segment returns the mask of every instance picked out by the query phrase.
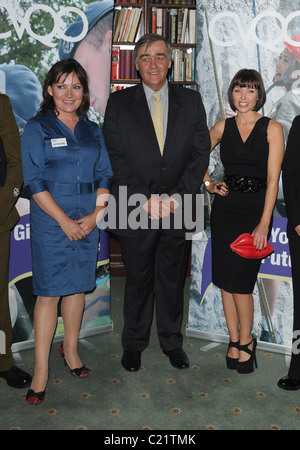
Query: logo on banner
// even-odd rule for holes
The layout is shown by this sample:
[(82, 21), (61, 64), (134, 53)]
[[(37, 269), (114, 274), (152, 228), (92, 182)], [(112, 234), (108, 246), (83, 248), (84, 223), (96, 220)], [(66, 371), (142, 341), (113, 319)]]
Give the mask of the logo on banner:
[(291, 262), (287, 235), (286, 230), (286, 226), (287, 218), (275, 217), (273, 223), (273, 225), (270, 240), (271, 245), (274, 247), (274, 253), (267, 258), (262, 261), (260, 272), (261, 273), (278, 277), (283, 277), (289, 279), (291, 278)]
[[(223, 47), (230, 47), (241, 43), (246, 47), (252, 41), (257, 44), (270, 50), (277, 51), (277, 45), (282, 44), (284, 41), (293, 46), (299, 46), (299, 42), (292, 40), (288, 34), (288, 28), (291, 21), (300, 16), (300, 11), (295, 11), (284, 18), (279, 12), (269, 10), (259, 13), (251, 22), (247, 29), (243, 23), (242, 25), (240, 17), (237, 13), (227, 11), (215, 15), (210, 22), (209, 27), (209, 35), (212, 41), (217, 45)], [(276, 34), (276, 38), (272, 38), (272, 40), (266, 41), (263, 40), (258, 36), (257, 31), (259, 22), (265, 19), (274, 20), (277, 24), (279, 21), (278, 31)], [(237, 33), (237, 35), (234, 39), (220, 40), (217, 36), (222, 29), (222, 39), (226, 36), (230, 35), (230, 33), (225, 33), (220, 23), (230, 24)]]
[[(16, 12), (11, 3), (7, 4), (7, 0), (0, 0), (0, 8), (3, 8), (7, 11), (8, 17), (19, 39), (22, 39), (25, 30), (31, 37), (49, 47), (54, 47), (58, 44), (52, 42), (53, 38), (62, 39), (70, 43), (70, 44), (82, 40), (88, 32), (88, 21), (85, 14), (79, 9), (75, 7), (63, 7), (57, 12), (49, 6), (43, 4), (33, 5), (28, 9), (20, 23), (16, 20)], [(43, 11), (51, 15), (54, 24), (51, 32), (42, 36), (35, 33), (31, 28), (30, 20), (32, 15), (38, 11)], [(83, 24), (82, 31), (75, 37), (65, 35), (61, 28), (63, 16), (69, 13), (74, 13), (80, 16)], [(0, 33), (0, 39), (10, 38), (12, 34), (11, 30), (6, 32)]]

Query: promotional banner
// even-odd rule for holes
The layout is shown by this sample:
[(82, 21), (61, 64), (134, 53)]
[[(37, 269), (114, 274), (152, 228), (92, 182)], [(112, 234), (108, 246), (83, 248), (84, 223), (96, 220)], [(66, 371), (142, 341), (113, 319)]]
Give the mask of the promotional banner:
[[(228, 105), (227, 94), (230, 81), (239, 70), (244, 68), (257, 70), (262, 76), (267, 93), (267, 100), (260, 113), (282, 123), (286, 141), (294, 117), (300, 114), (300, 19), (299, 0), (215, 0), (197, 0), (197, 81), (207, 114), (209, 129), (218, 121), (235, 115)], [(274, 253), (262, 262), (254, 292), (255, 309), (254, 314), (253, 331), (262, 346), (286, 353), (290, 352), (292, 331), (293, 311), (293, 301), (291, 277), (291, 267), (286, 229), (286, 215), (281, 181), (276, 205), (270, 242), (274, 249)], [(189, 318), (187, 334), (196, 337), (204, 337), (221, 342), (228, 342), (228, 332), (224, 316), (220, 290), (211, 283), (211, 273), (210, 213), (213, 197), (205, 191), (205, 231), (195, 236), (193, 240)], [(223, 179), (223, 170), (218, 146), (211, 154), (209, 173), (215, 182)]]
[[(42, 100), (42, 87), (45, 76), (52, 65), (60, 59), (69, 58), (77, 59), (83, 66), (88, 74), (91, 106), (89, 113), (89, 118), (102, 126), (105, 109), (110, 90), (110, 78), (111, 62), (110, 55), (112, 28), (114, 2), (110, 0), (99, 1), (41, 0), (29, 0), (25, 2), (14, 0), (0, 0), (1, 43), (0, 60), (0, 91), (9, 96), (21, 136), (28, 120), (36, 114)], [(14, 335), (13, 349), (17, 350), (25, 346), (33, 345), (33, 313), (36, 299), (32, 294), (32, 275), (30, 233), (30, 211), (29, 200), (24, 188), (16, 205), (21, 218), (11, 234), (11, 248), (9, 272), (9, 299)], [(81, 336), (105, 331), (111, 329), (110, 298), (109, 251), (108, 234), (101, 230), (97, 266), (96, 270), (97, 282), (95, 291), (86, 294), (86, 304), (82, 323)], [(59, 307), (56, 335), (62, 334), (64, 330)]]

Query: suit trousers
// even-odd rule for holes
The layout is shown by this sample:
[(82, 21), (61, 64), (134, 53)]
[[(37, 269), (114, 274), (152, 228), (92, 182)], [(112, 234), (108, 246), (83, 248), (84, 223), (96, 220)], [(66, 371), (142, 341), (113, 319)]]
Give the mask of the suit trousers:
[(6, 353), (0, 355), (0, 372), (5, 371), (11, 368), (14, 364), (14, 362), (11, 350), (12, 340), (12, 329), (9, 305), (8, 294), (8, 279), (9, 263), (10, 241), (10, 231), (0, 233), (0, 304), (0, 330), (5, 333), (6, 349)]
[(293, 340), (292, 356), (289, 371), (288, 373), (289, 377), (300, 380), (300, 237), (293, 228), (292, 230), (288, 225), (287, 234), (289, 239), (289, 243), (291, 259), (292, 270), (293, 290), (293, 329), (294, 333)]
[(181, 237), (173, 235), (167, 230), (148, 230), (146, 236), (134, 238), (128, 237), (119, 237), (120, 247), (126, 274), (126, 281), (124, 299), (124, 326), (122, 336), (122, 343), (124, 351), (133, 352), (141, 352), (148, 346), (155, 307), (157, 332), (160, 345), (163, 351), (175, 350), (182, 347), (183, 338), (181, 330), (183, 317), (184, 287), (190, 247), (190, 242)]

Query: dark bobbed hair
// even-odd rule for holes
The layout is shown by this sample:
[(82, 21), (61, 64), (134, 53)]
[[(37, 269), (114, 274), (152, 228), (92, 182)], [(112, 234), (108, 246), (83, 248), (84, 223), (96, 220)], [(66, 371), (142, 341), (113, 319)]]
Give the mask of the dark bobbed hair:
[(258, 99), (253, 111), (259, 111), (265, 103), (266, 99), (266, 95), (263, 81), (261, 76), (256, 70), (252, 69), (242, 69), (236, 73), (231, 82), (228, 91), (228, 99), (231, 109), (236, 112), (236, 109), (233, 102), (233, 98), (232, 94), (234, 89), (236, 86), (243, 87), (255, 87), (258, 91)]
[(53, 98), (48, 92), (48, 88), (54, 84), (59, 83), (62, 77), (64, 81), (69, 74), (74, 73), (76, 74), (83, 88), (83, 98), (81, 104), (77, 110), (77, 114), (82, 114), (86, 116), (89, 109), (90, 103), (88, 84), (88, 79), (87, 74), (85, 70), (75, 59), (70, 58), (59, 61), (53, 65), (46, 76), (43, 87), (42, 96), (43, 94), (43, 100), (39, 110), (37, 114), (42, 114), (50, 110), (54, 111), (58, 114)]

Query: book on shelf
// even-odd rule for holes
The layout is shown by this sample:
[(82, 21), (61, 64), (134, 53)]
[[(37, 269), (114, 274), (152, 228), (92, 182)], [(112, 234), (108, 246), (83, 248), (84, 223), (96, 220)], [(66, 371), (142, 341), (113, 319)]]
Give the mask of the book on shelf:
[(194, 44), (196, 44), (196, 30), (197, 26), (196, 21), (196, 10), (192, 9), (190, 9), (189, 12), (189, 43)]
[[(120, 32), (119, 42), (124, 42), (125, 40), (125, 35), (128, 39), (128, 35), (127, 31), (131, 25), (132, 20), (131, 16), (132, 11), (132, 8), (128, 8), (125, 10), (124, 19)], [(130, 19), (131, 17), (131, 21)]]
[(151, 33), (157, 33), (157, 8), (155, 7), (152, 8), (151, 17)]
[[(160, 35), (162, 35), (162, 11), (164, 11), (160, 8), (158, 9), (156, 8), (157, 17), (156, 20), (157, 25), (156, 30), (156, 33)], [(152, 8), (152, 12), (153, 10), (155, 8)], [(154, 32), (155, 34), (155, 31), (153, 31)]]
[(137, 74), (133, 57), (133, 49), (123, 48), (113, 45), (112, 50), (112, 57), (111, 78), (113, 81), (120, 80), (133, 80), (137, 79)]
[(140, 22), (141, 14), (141, 8), (137, 7), (138, 8), (126, 7), (122, 7), (119, 9), (115, 9), (115, 15), (113, 29), (113, 42), (134, 42), (137, 35)]
[(177, 33), (177, 43), (181, 43), (182, 31), (183, 18), (183, 14), (184, 10), (181, 8), (179, 9), (178, 10), (178, 16)]
[(121, 25), (122, 23), (125, 11), (124, 7), (119, 10), (115, 11), (115, 16), (117, 16), (117, 22), (116, 22), (113, 34), (113, 40), (114, 42), (118, 41), (118, 38), (120, 34)]
[(120, 77), (120, 72), (119, 74), (120, 66), (120, 47), (114, 46), (112, 48), (112, 56), (111, 75), (111, 79), (114, 80), (118, 80)]
[(141, 8), (135, 8), (135, 10), (132, 23), (129, 34), (128, 38), (128, 42), (134, 42), (137, 35), (140, 21), (141, 13), (142, 12)]
[(175, 8), (173, 8), (169, 10), (169, 42), (172, 43), (177, 43), (178, 33), (178, 10)]
[(161, 8), (154, 6), (151, 13), (151, 32), (164, 36), (172, 44), (196, 44), (196, 10), (187, 8)]
[(185, 43), (186, 31), (187, 27), (188, 9), (186, 8), (184, 8), (184, 10), (182, 14), (182, 27), (180, 39), (180, 43)]

